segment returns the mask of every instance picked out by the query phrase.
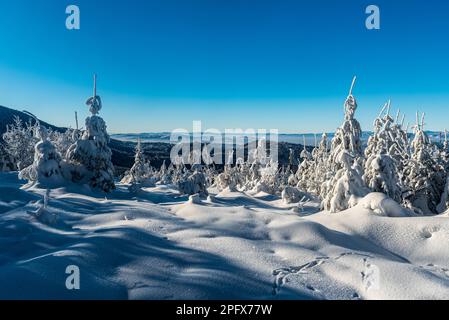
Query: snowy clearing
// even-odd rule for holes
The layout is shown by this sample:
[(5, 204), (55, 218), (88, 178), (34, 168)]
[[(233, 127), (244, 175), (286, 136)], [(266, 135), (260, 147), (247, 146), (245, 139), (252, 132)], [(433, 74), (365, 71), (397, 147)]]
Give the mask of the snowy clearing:
[[(118, 184), (116, 190), (108, 196), (75, 186), (52, 190), (49, 195), (47, 207), (43, 209), (45, 190), (19, 188), (24, 184), (17, 179), (17, 173), (1, 173), (0, 181), (0, 299), (50, 299), (248, 299), (448, 299), (449, 291), (449, 221), (446, 215), (427, 217), (407, 217), (408, 213), (382, 194), (370, 194), (354, 208), (335, 214), (318, 212), (319, 204), (310, 201), (300, 214), (273, 195), (210, 190), (213, 196), (197, 205), (168, 186), (157, 186), (132, 193), (123, 185)], [(81, 290), (67, 291), (65, 270), (68, 265), (77, 265), (81, 272)]]

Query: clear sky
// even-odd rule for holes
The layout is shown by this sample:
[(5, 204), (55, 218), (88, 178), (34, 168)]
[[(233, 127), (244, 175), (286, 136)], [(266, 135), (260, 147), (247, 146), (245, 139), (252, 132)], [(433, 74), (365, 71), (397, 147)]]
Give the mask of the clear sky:
[[(60, 126), (74, 126), (73, 113), (76, 109), (83, 119), (88, 113), (84, 101), (91, 95), (92, 73), (98, 73), (98, 91), (103, 100), (102, 115), (112, 133), (169, 131), (175, 128), (192, 128), (192, 120), (202, 120), (205, 128), (275, 128), (283, 132), (310, 132), (333, 131), (342, 121), (343, 104), (353, 75), (359, 76), (355, 91), (359, 104), (357, 115), (364, 129), (370, 130), (374, 117), (387, 99), (391, 97), (394, 108), (401, 108), (413, 122), (415, 110), (426, 111), (428, 129), (449, 128), (449, 2), (440, 0), (383, 1), (302, 0), (72, 0), (0, 0), (0, 105), (33, 112), (42, 119)], [(366, 30), (365, 25), (365, 8), (370, 4), (377, 4), (381, 11), (381, 30)], [(65, 7), (70, 4), (78, 5), (81, 12), (81, 29), (68, 31), (65, 26)]]

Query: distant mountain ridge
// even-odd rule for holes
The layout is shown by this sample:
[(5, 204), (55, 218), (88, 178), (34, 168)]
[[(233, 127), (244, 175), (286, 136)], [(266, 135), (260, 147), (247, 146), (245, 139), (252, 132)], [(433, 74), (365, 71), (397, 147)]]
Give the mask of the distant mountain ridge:
[[(124, 134), (111, 134), (111, 139), (109, 145), (112, 151), (112, 161), (119, 175), (132, 166), (134, 161), (136, 141), (140, 138), (142, 142), (142, 146), (146, 157), (150, 160), (152, 165), (156, 167), (160, 167), (164, 161), (170, 164), (170, 153), (172, 146), (170, 143), (170, 137), (171, 133), (167, 132), (158, 133)], [(294, 151), (296, 160), (303, 149), (303, 136), (305, 136), (307, 149), (311, 151), (315, 142), (315, 134), (279, 134), (279, 163), (282, 165), (288, 165), (290, 148)], [(14, 123), (14, 117), (17, 116), (25, 122), (30, 121), (34, 123), (35, 120), (29, 115), (23, 112), (2, 106), (0, 106), (0, 142), (2, 142), (2, 137), (6, 130), (6, 125)], [(62, 132), (68, 128), (58, 127), (40, 120), (43, 125), (54, 130)], [(437, 131), (427, 131), (433, 141), (438, 141), (442, 133)], [(363, 132), (362, 139), (365, 143), (372, 132)], [(321, 134), (317, 135), (317, 143), (321, 138)], [(332, 138), (333, 133), (328, 133), (329, 138)]]
[[(153, 132), (149, 133), (128, 133), (112, 134), (111, 137), (118, 140), (123, 141), (136, 142), (139, 138), (144, 143), (170, 143), (171, 133), (167, 132)], [(322, 134), (306, 133), (295, 133), (291, 134), (281, 133), (278, 136), (278, 142), (297, 144), (301, 145), (304, 144), (304, 137), (306, 146), (314, 146), (320, 142)], [(444, 133), (437, 131), (426, 131), (429, 136), (435, 142), (440, 142), (440, 139), (444, 139)], [(366, 143), (368, 139), (373, 133), (372, 131), (362, 131), (362, 142)], [(333, 138), (334, 133), (326, 133), (329, 140)], [(227, 139), (223, 138), (223, 141), (227, 141), (229, 143), (233, 143), (232, 139)], [(410, 132), (410, 138), (412, 135)], [(208, 142), (207, 140), (202, 142)]]
[[(112, 151), (112, 159), (113, 163), (116, 167), (118, 172), (125, 170), (121, 168), (127, 168), (131, 167), (134, 161), (134, 151), (135, 145), (132, 143), (111, 139), (110, 143), (110, 147)], [(7, 129), (7, 125), (14, 123), (14, 118), (17, 117), (21, 119), (25, 123), (29, 121), (34, 124), (35, 123), (35, 119), (26, 113), (16, 110), (2, 106), (0, 106), (0, 142), (3, 142), (3, 135)], [(48, 123), (39, 119), (40, 122), (46, 127), (59, 132), (64, 132), (67, 128), (58, 127)]]
[[(6, 127), (14, 122), (14, 118), (17, 117), (21, 119), (25, 123), (31, 121), (34, 125), (35, 119), (29, 115), (24, 112), (19, 111), (2, 106), (0, 106), (0, 141), (4, 140), (3, 139), (3, 135), (6, 131)], [(65, 128), (60, 128), (40, 120), (41, 123), (46, 127), (56, 131), (62, 132), (66, 130)]]

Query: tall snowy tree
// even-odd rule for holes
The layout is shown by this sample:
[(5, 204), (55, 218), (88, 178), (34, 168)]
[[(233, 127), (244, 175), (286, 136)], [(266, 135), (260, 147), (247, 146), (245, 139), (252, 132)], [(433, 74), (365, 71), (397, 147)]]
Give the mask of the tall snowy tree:
[[(369, 138), (367, 147), (365, 151), (366, 160), (364, 166), (364, 173), (363, 178), (365, 183), (372, 192), (382, 192), (398, 202), (401, 202), (402, 190), (400, 183), (400, 178), (398, 174), (397, 163), (394, 158), (390, 155), (390, 152), (396, 150), (392, 147), (396, 147), (394, 120), (390, 116), (390, 100), (382, 110), (379, 116), (374, 122), (374, 130), (373, 135)], [(385, 108), (387, 110), (384, 115)]]
[(80, 139), (70, 146), (67, 157), (75, 166), (71, 169), (71, 177), (74, 182), (83, 183), (88, 183), (93, 187), (104, 191), (109, 192), (115, 189), (114, 178), (114, 168), (111, 160), (112, 152), (108, 146), (109, 140), (109, 136), (106, 129), (106, 123), (98, 114), (102, 107), (101, 97), (96, 94), (96, 76), (94, 76), (94, 92), (92, 97), (87, 100), (86, 105), (88, 105), (91, 116), (87, 117), (85, 125), (86, 129)]
[(441, 169), (432, 157), (432, 146), (428, 136), (424, 130), (424, 114), (422, 115), (421, 124), (417, 113), (417, 122), (415, 128), (415, 136), (411, 144), (412, 152), (411, 158), (405, 164), (403, 176), (403, 182), (407, 190), (403, 195), (403, 201), (405, 206), (419, 213), (427, 215), (438, 213), (437, 206), (440, 204), (445, 182), (442, 178), (441, 173)]
[(356, 78), (354, 77), (348, 96), (344, 104), (345, 120), (342, 126), (338, 128), (332, 141), (331, 151), (329, 156), (328, 167), (329, 174), (333, 177), (324, 184), (320, 195), (323, 200), (322, 207), (327, 210), (332, 212), (336, 212), (344, 210), (355, 205), (358, 199), (366, 195), (368, 191), (363, 181), (360, 163), (363, 158), (361, 136), (362, 133), (360, 124), (354, 117), (357, 107), (357, 103), (352, 93), (355, 84)]
[(340, 155), (343, 151), (347, 151), (354, 157), (358, 159), (363, 157), (362, 144), (361, 138), (362, 132), (360, 124), (355, 118), (354, 116), (358, 106), (355, 98), (353, 95), (353, 89), (356, 81), (356, 77), (354, 77), (348, 96), (344, 104), (345, 119), (341, 127), (337, 128), (337, 129), (331, 143), (330, 164), (335, 166), (336, 169), (342, 168), (343, 164), (339, 163), (338, 159), (341, 159)]

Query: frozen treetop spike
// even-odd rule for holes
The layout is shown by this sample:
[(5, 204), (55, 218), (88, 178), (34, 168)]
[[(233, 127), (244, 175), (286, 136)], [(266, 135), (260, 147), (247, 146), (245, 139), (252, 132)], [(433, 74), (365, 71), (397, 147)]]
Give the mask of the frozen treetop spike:
[(76, 130), (79, 130), (78, 115), (76, 110), (75, 112), (75, 116)]
[(357, 77), (355, 75), (354, 78), (353, 78), (349, 93), (349, 96), (352, 96), (353, 91), (356, 81)]
[(420, 127), (419, 122), (419, 113), (417, 110), (416, 115), (416, 124), (418, 131)]
[(98, 75), (94, 74), (94, 85), (93, 89), (94, 87), (93, 91), (94, 89), (93, 93), (93, 97), (96, 97), (97, 94), (96, 93), (97, 89), (96, 91), (96, 86), (97, 76)]
[(384, 112), (387, 107), (387, 103), (385, 103), (380, 112), (379, 117), (380, 118), (381, 118)]
[(400, 111), (401, 113), (400, 109), (398, 109), (395, 120), (396, 123), (398, 123), (400, 116)]

